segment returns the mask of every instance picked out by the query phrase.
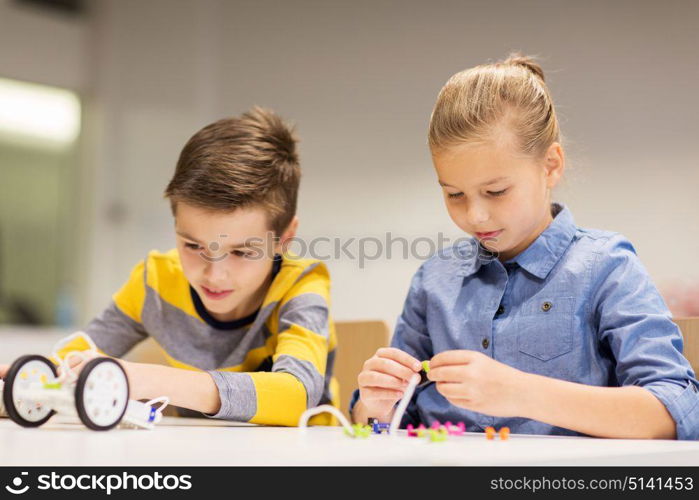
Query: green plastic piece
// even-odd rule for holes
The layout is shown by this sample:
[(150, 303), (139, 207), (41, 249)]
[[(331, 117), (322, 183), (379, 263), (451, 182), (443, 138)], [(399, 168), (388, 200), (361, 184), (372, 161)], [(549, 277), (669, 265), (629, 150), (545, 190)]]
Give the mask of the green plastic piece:
[(57, 382), (52, 382), (54, 383), (44, 383), (44, 389), (59, 389), (62, 387), (61, 383)]
[(429, 429), (428, 431), (428, 435), (431, 442), (441, 442), (446, 441), (447, 437), (447, 433), (440, 430)]
[(425, 373), (429, 373), (430, 369), (429, 362), (429, 360), (425, 360), (423, 361), (422, 362), (422, 369), (423, 369)]
[(344, 433), (348, 436), (354, 438), (366, 438), (370, 435), (372, 431), (372, 427), (368, 425), (357, 424), (353, 424), (352, 427), (354, 434), (347, 430), (349, 429), (344, 429)]

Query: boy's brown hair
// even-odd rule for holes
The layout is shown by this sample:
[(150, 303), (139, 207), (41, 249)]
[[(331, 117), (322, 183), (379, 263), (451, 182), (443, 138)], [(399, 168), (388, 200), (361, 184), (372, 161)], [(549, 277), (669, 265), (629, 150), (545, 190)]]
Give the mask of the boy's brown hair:
[(179, 201), (201, 208), (217, 211), (229, 212), (243, 207), (260, 206), (268, 212), (270, 228), (279, 236), (288, 227), (296, 212), (298, 191), (300, 180), (300, 169), (296, 146), (297, 141), (292, 128), (271, 110), (255, 107), (240, 116), (223, 119), (206, 126), (191, 137), (181, 152), (174, 175), (165, 191), (174, 215)]

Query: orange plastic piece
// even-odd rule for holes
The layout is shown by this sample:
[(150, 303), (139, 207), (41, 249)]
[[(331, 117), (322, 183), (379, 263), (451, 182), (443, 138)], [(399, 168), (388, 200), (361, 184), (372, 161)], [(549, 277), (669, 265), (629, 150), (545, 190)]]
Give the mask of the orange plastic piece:
[(503, 441), (508, 439), (510, 434), (510, 430), (509, 427), (502, 427), (499, 432), (501, 440), (503, 440)]
[(485, 429), (485, 434), (487, 439), (489, 440), (493, 440), (494, 438), (496, 433), (494, 428), (490, 426)]

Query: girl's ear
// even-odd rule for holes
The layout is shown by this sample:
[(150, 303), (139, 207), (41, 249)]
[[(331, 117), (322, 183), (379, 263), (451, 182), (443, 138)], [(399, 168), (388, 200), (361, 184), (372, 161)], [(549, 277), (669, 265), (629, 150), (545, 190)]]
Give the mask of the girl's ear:
[(278, 243), (275, 247), (275, 253), (282, 254), (286, 248), (286, 246), (296, 235), (299, 223), (298, 215), (293, 217), (293, 218), (279, 239)]
[(551, 189), (555, 187), (562, 177), (565, 169), (565, 155), (563, 149), (559, 142), (553, 142), (546, 152), (544, 160), (544, 165), (546, 172), (546, 178), (547, 188)]

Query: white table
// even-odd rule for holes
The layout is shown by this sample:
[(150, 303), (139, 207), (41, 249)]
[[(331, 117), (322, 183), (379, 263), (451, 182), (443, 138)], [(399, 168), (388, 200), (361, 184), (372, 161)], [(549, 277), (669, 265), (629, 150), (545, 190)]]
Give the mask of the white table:
[(471, 433), (461, 436), (450, 436), (447, 442), (433, 443), (426, 439), (408, 438), (403, 432), (400, 436), (373, 435), (366, 439), (353, 439), (345, 436), (340, 428), (314, 427), (306, 429), (258, 426), (214, 420), (167, 417), (153, 431), (117, 429), (106, 432), (89, 431), (75, 420), (57, 415), (42, 427), (30, 429), (19, 427), (7, 418), (0, 419), (0, 466), (123, 466), (252, 465), (575, 465), (699, 465), (699, 442), (624, 440), (518, 435), (512, 435), (508, 441), (487, 441), (482, 433)]
[[(686, 465), (699, 466), (699, 442), (620, 440), (520, 435), (513, 435), (507, 442), (487, 441), (480, 432), (450, 437), (447, 442), (435, 443), (402, 435), (395, 438), (373, 435), (367, 439), (354, 439), (346, 437), (339, 428), (315, 427), (304, 431), (296, 428), (262, 427), (210, 419), (190, 419), (167, 417), (154, 431), (117, 429), (107, 432), (92, 432), (73, 419), (57, 416), (40, 428), (32, 429), (21, 428), (6, 418), (0, 418), (0, 465), (70, 466), (81, 465), (163, 465), (167, 466), (198, 465)], [(11, 362), (21, 354), (38, 353), (48, 355), (54, 343), (71, 332), (56, 330), (41, 330), (6, 327), (0, 329), (0, 364)]]

